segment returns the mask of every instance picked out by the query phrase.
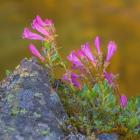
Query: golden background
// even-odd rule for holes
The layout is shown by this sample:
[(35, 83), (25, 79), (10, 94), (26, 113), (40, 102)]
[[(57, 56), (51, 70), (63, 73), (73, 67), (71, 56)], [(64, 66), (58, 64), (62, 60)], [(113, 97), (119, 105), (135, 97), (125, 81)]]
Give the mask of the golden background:
[(128, 95), (140, 95), (140, 0), (128, 0), (124, 1), (120, 0), (0, 0), (0, 79), (4, 78), (6, 69), (13, 69), (25, 57), (31, 56), (27, 47), (30, 41), (23, 40), (21, 36), (24, 28), (26, 26), (30, 27), (31, 22), (37, 14), (41, 15), (44, 18), (50, 18), (54, 20), (57, 32), (59, 36), (57, 37), (58, 46), (63, 48), (59, 51), (63, 56), (65, 60), (67, 55), (69, 54), (70, 50), (78, 48), (82, 44), (87, 41), (92, 43), (96, 35), (100, 35), (102, 39), (102, 47), (105, 49), (109, 40), (115, 40), (118, 46), (118, 50), (112, 61), (111, 70), (115, 73), (120, 73), (120, 80), (121, 88), (122, 92)]

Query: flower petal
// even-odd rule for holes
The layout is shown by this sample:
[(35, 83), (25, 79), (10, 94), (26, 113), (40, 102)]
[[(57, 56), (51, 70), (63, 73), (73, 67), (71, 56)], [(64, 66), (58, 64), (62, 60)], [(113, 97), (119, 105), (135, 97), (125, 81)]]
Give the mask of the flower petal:
[(82, 45), (81, 49), (83, 53), (84, 53), (87, 58), (93, 62), (95, 62), (95, 58), (91, 51), (91, 49), (89, 43), (85, 43), (87, 44)]
[(123, 108), (127, 108), (126, 107), (128, 103), (127, 97), (125, 95), (121, 95), (120, 99), (121, 103), (121, 105)]
[(114, 54), (115, 54), (117, 49), (117, 45), (114, 43), (116, 42), (110, 41), (108, 45), (108, 51), (106, 59), (106, 61), (110, 61), (110, 60)]
[(80, 76), (74, 73), (71, 74), (71, 79), (74, 86), (80, 89), (81, 89), (81, 83), (80, 83), (78, 78), (80, 77)]
[(46, 60), (44, 58), (33, 44), (30, 44), (29, 48), (32, 54), (43, 61)]
[(105, 71), (104, 74), (105, 77), (109, 84), (113, 84), (114, 75), (111, 73), (110, 74)]
[(82, 57), (81, 58), (85, 57), (85, 55), (82, 50), (78, 50), (78, 52), (76, 53), (78, 57)]
[(100, 47), (100, 38), (97, 36), (95, 39), (95, 46), (98, 52), (98, 54), (101, 54)]
[(72, 51), (68, 57), (67, 57), (69, 61), (70, 61), (77, 66), (82, 67), (83, 67), (83, 65), (81, 61), (79, 59), (74, 51)]
[(70, 77), (71, 73), (68, 71), (63, 75), (62, 80), (63, 80), (69, 83), (71, 83), (71, 75)]
[(54, 21), (50, 19), (46, 19), (45, 22), (46, 26), (51, 26), (55, 23), (52, 22)]
[(40, 21), (37, 17), (33, 20), (32, 27), (32, 28), (36, 30), (46, 36), (49, 36), (49, 33), (46, 29), (44, 25), (45, 25), (45, 21), (44, 23), (40, 18)]
[(44, 41), (45, 39), (45, 38), (38, 34), (31, 32), (30, 29), (26, 28), (25, 27), (23, 34), (23, 38), (26, 39), (36, 40), (40, 40)]
[(41, 18), (38, 14), (34, 20), (41, 26), (46, 26), (46, 24)]

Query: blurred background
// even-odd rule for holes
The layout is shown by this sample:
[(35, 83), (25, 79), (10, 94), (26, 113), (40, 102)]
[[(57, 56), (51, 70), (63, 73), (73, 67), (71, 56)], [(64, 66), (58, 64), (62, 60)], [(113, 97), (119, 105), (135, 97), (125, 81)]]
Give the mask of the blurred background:
[(140, 1), (138, 0), (97, 0), (0, 0), (0, 79), (3, 79), (5, 76), (5, 70), (8, 69), (13, 70), (19, 63), (23, 58), (31, 56), (28, 49), (28, 44), (32, 41), (23, 40), (21, 36), (25, 26), (30, 27), (32, 21), (38, 13), (42, 18), (50, 18), (54, 20), (56, 29), (58, 34), (57, 42), (59, 47), (61, 47), (61, 50), (59, 50), (65, 60), (71, 49), (77, 49), (82, 44), (88, 40), (91, 44), (96, 35), (100, 35), (102, 39), (102, 47), (106, 48), (107, 44), (109, 40), (115, 40), (118, 46), (117, 54), (113, 57), (112, 64), (109, 69), (115, 73), (120, 73), (120, 79), (121, 89), (122, 93), (129, 95), (140, 95)]

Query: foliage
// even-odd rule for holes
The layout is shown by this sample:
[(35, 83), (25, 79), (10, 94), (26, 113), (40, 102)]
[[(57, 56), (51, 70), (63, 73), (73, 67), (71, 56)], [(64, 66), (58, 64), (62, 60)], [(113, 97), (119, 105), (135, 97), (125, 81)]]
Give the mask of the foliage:
[(8, 76), (12, 73), (12, 71), (8, 69), (5, 71), (7, 77)]
[(111, 133), (112, 132), (116, 132), (124, 137), (124, 136), (128, 137), (129, 136), (134, 138), (140, 134), (140, 111), (139, 107), (140, 103), (140, 97), (130, 98), (128, 101), (128, 105), (126, 108), (122, 108), (119, 101), (119, 96), (116, 96), (114, 89), (110, 86), (106, 80), (102, 82), (104, 83), (96, 83), (92, 89), (90, 89), (85, 85), (82, 91), (75, 91), (76, 93), (67, 87), (62, 84), (59, 86), (58, 91), (59, 94), (67, 112), (70, 118), (68, 122), (66, 123), (73, 125), (80, 132), (87, 135), (91, 135), (93, 131), (95, 131), (97, 135), (98, 134), (105, 132)]

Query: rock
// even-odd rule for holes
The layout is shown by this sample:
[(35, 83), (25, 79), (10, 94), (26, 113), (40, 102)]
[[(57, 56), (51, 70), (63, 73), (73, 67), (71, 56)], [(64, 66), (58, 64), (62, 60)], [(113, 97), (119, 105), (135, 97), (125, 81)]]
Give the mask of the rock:
[(119, 140), (119, 136), (118, 135), (114, 133), (112, 134), (105, 133), (98, 136), (98, 138), (100, 140)]
[(15, 70), (13, 73), (0, 83), (0, 136), (0, 140), (62, 140), (64, 134), (60, 126), (61, 126), (62, 122), (68, 118), (58, 96), (56, 93), (51, 91), (47, 70), (40, 66), (35, 58), (30, 60), (24, 59), (21, 63)]
[(64, 140), (87, 140), (85, 136), (79, 133), (75, 134), (74, 133), (70, 133), (67, 137), (66, 136)]

